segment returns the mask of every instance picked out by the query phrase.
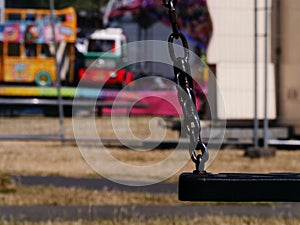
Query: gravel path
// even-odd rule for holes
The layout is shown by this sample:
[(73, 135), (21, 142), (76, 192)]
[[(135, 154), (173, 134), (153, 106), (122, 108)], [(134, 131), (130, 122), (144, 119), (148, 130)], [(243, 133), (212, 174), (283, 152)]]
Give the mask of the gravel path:
[(27, 186), (34, 185), (50, 185), (60, 187), (75, 187), (80, 188), (97, 190), (101, 190), (105, 188), (105, 190), (115, 190), (126, 191), (138, 192), (161, 193), (177, 193), (177, 183), (161, 183), (145, 186), (138, 186), (134, 187), (115, 183), (106, 179), (96, 178), (74, 178), (70, 177), (50, 176), (42, 177), (44, 176), (13, 176), (14, 180), (16, 180), (18, 184), (27, 185)]

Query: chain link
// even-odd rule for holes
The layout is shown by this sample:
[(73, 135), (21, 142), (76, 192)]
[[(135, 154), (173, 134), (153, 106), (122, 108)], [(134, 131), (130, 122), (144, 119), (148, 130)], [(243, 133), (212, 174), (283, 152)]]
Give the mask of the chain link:
[(174, 39), (179, 39), (178, 38), (181, 40), (183, 48), (184, 54), (184, 58), (187, 62), (189, 59), (189, 50), (188, 43), (185, 37), (182, 33), (178, 33), (178, 37), (176, 38), (176, 37), (173, 32), (169, 37), (168, 40), (169, 53), (172, 60), (174, 63), (177, 59), (176, 55), (175, 57), (174, 44), (173, 46)]
[[(206, 145), (201, 141), (200, 130), (201, 130), (200, 121), (196, 108), (193, 80), (191, 76), (191, 71), (190, 66), (188, 62), (189, 58), (189, 50), (188, 43), (185, 36), (179, 31), (179, 27), (177, 21), (177, 15), (176, 10), (177, 0), (163, 0), (163, 4), (168, 8), (169, 12), (169, 18), (172, 25), (173, 33), (169, 36), (168, 41), (169, 53), (173, 63), (174, 72), (175, 78), (177, 85), (178, 99), (182, 108), (184, 119), (184, 125), (185, 130), (189, 137), (190, 142), (189, 149), (192, 161), (195, 163), (196, 167), (194, 173), (204, 173), (205, 169), (204, 167), (205, 163), (208, 159), (208, 151)], [(183, 57), (176, 57), (174, 49), (174, 39), (180, 39), (184, 52)], [(196, 150), (200, 150), (202, 152), (200, 154), (196, 154)]]

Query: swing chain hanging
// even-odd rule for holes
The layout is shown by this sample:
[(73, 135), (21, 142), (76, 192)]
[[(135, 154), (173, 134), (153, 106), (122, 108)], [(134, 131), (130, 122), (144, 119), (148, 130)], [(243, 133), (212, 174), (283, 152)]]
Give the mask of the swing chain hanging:
[[(195, 164), (197, 169), (193, 172), (199, 174), (206, 173), (204, 167), (205, 163), (208, 159), (208, 151), (206, 146), (201, 140), (200, 131), (201, 129), (200, 124), (200, 120), (197, 111), (194, 91), (193, 78), (190, 76), (191, 72), (190, 66), (188, 61), (189, 59), (189, 49), (187, 40), (185, 36), (179, 31), (179, 27), (177, 21), (177, 15), (176, 10), (177, 0), (163, 0), (164, 6), (168, 9), (170, 22), (171, 22), (173, 31), (168, 39), (169, 54), (173, 62), (173, 66), (175, 78), (177, 85), (178, 99), (182, 108), (184, 119), (183, 119), (185, 131), (186, 131), (189, 137), (190, 141), (189, 150), (192, 160)], [(176, 40), (180, 39), (184, 51), (183, 57), (176, 57), (174, 49), (174, 42), (175, 38)], [(196, 154), (196, 150), (200, 150), (202, 152), (200, 154)]]
[(177, 15), (176, 10), (177, 0), (163, 0), (163, 4), (168, 8), (170, 22), (172, 26), (173, 33), (176, 39), (178, 39), (180, 31), (179, 33), (179, 30), (177, 20)]

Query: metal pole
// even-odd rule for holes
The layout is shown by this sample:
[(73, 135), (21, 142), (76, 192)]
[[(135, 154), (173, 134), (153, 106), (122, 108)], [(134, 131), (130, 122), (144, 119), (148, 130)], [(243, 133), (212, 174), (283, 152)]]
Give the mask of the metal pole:
[(258, 35), (258, 25), (257, 27), (258, 21), (258, 14), (257, 10), (258, 4), (257, 0), (254, 0), (254, 31), (255, 35), (254, 40), (254, 147), (257, 148), (258, 148), (259, 143), (258, 132), (259, 128), (258, 113), (258, 39), (257, 41)]
[(0, 0), (0, 24), (3, 24), (5, 21), (5, 0)]
[(56, 74), (56, 78), (57, 98), (58, 102), (59, 118), (60, 129), (60, 133), (62, 144), (66, 143), (65, 142), (64, 123), (64, 118), (63, 105), (61, 93), (61, 82), (60, 71), (57, 58), (57, 44), (56, 40), (55, 21), (55, 11), (54, 13), (55, 8), (54, 4), (54, 0), (49, 0), (51, 15), (51, 22), (53, 39), (53, 43), (55, 47), (55, 56)]
[(281, 66), (280, 62), (281, 58), (281, 41), (279, 37), (280, 37), (281, 31), (281, 10), (280, 12), (281, 4), (281, 0), (276, 0), (274, 4), (276, 5), (274, 7), (275, 13), (272, 12), (272, 21), (274, 18), (275, 25), (273, 34), (275, 35), (275, 47), (276, 51), (275, 58), (275, 78), (276, 84), (275, 82), (276, 98), (276, 117), (280, 120), (281, 120), (280, 116), (282, 115), (281, 105), (281, 101), (280, 100), (282, 95), (281, 94), (281, 80), (282, 80), (280, 76)]
[(114, 3), (115, 5), (116, 0), (109, 0), (109, 2), (107, 3), (103, 17), (103, 23), (104, 27), (107, 27), (109, 22), (108, 18), (110, 13), (111, 13)]
[(268, 104), (268, 0), (265, 0), (265, 61), (264, 70), (265, 76), (264, 95), (264, 148), (267, 148), (268, 146)]

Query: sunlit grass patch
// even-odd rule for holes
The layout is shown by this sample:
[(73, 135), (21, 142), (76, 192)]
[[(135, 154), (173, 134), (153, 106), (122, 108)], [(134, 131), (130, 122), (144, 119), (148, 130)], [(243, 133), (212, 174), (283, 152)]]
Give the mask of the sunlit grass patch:
[(179, 205), (184, 204), (177, 200), (177, 194), (152, 193), (144, 192), (132, 192), (128, 191), (106, 190), (105, 186), (102, 190), (88, 190), (74, 187), (68, 188), (49, 186), (16, 186), (13, 192), (6, 192), (4, 193), (0, 192), (0, 205), (12, 206), (41, 205), (60, 205), (64, 206), (71, 205)]
[[(77, 177), (100, 177), (92, 168), (91, 169), (82, 157), (77, 146), (71, 145), (62, 146), (59, 142), (44, 142), (22, 141), (16, 142), (6, 141), (2, 141), (0, 151), (0, 173), (30, 175), (41, 175), (45, 176), (50, 175)], [(299, 161), (300, 159), (300, 151), (277, 151), (276, 156), (270, 158), (250, 159), (243, 156), (243, 150), (222, 150), (208, 169), (209, 172), (217, 173), (224, 172), (238, 172), (243, 173), (248, 172), (252, 173), (283, 172), (300, 172), (300, 167)], [(173, 149), (165, 150), (158, 149), (146, 152), (129, 150), (122, 148), (115, 147), (108, 149), (110, 153), (119, 160), (132, 165), (148, 165), (159, 161), (167, 157), (172, 153)], [(179, 174), (184, 171), (194, 171), (194, 164), (189, 160), (185, 167), (177, 172), (171, 181), (177, 181)], [(188, 155), (188, 150), (181, 150)]]

